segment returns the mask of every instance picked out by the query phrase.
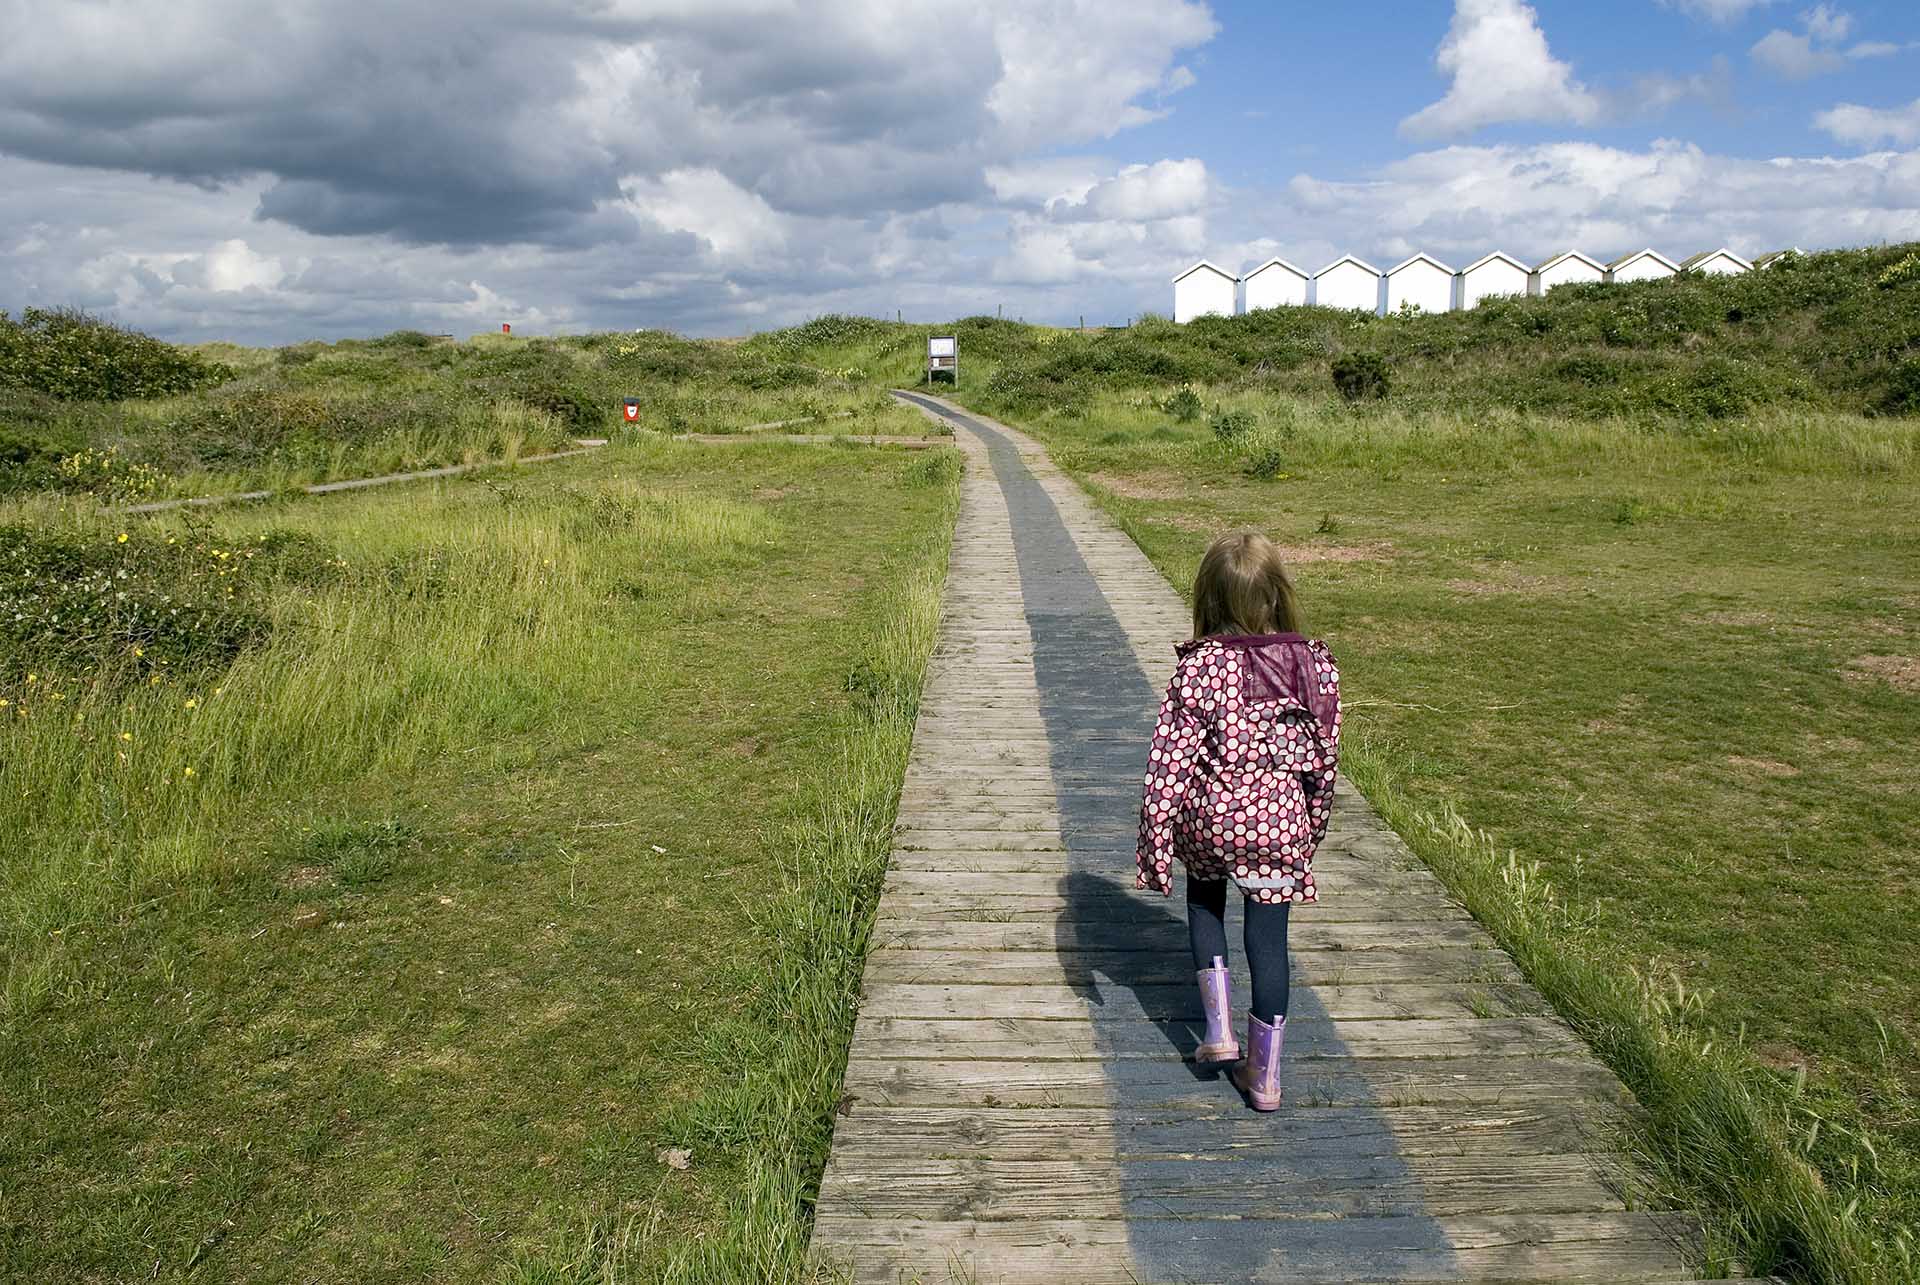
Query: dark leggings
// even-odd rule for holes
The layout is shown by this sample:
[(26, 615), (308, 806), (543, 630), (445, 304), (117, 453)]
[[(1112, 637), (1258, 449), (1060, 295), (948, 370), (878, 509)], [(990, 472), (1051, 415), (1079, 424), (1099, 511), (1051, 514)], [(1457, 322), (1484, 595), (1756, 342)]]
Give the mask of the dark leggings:
[[(1286, 1015), (1289, 996), (1289, 972), (1287, 954), (1288, 903), (1267, 904), (1244, 900), (1244, 941), (1251, 978), (1251, 1014), (1269, 1023)], [(1210, 969), (1214, 958), (1228, 959), (1225, 919), (1228, 880), (1201, 881), (1188, 876), (1186, 883), (1187, 913), (1192, 953), (1196, 970)]]

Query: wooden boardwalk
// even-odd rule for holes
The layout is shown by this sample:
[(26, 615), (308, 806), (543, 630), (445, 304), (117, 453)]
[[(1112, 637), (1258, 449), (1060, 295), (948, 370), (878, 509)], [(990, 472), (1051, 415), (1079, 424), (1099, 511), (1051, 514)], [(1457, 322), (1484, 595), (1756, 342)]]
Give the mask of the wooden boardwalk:
[[(1158, 698), (1187, 621), (1178, 596), (1029, 438), (929, 398), (915, 399), (951, 418), (969, 461), (940, 638), (923, 701), (815, 1231), (815, 1258), (860, 1282), (1686, 1281), (1688, 1220), (1625, 1209), (1595, 1156), (1594, 1129), (1626, 1096), (1477, 925), (1344, 782), (1317, 869), (1325, 901), (1297, 914), (1282, 1111), (1253, 1114), (1223, 1078), (1186, 1062), (1202, 1028), (1180, 903), (1131, 889), (1138, 780)], [(1247, 994), (1235, 928), (1237, 1001)]]

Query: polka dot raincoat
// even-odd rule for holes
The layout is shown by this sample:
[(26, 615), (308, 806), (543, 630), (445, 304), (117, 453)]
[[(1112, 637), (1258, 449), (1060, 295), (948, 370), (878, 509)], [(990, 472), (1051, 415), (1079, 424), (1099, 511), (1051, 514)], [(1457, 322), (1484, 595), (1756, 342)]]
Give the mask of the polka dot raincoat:
[(1229, 878), (1256, 902), (1312, 903), (1318, 899), (1312, 868), (1313, 855), (1328, 826), (1337, 765), (1340, 713), (1337, 667), (1324, 643), (1291, 634), (1210, 637), (1179, 644), (1177, 666), (1161, 706), (1145, 777), (1138, 837), (1136, 886), (1171, 893), (1174, 859), (1198, 879)]

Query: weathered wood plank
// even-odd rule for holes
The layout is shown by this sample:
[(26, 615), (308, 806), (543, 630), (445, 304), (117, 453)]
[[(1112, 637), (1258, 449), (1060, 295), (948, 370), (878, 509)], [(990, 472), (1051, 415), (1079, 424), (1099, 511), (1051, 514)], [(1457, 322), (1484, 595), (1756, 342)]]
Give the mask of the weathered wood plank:
[[(845, 1090), (855, 1101), (892, 1105), (1048, 1107), (1068, 1106), (1105, 1107), (1119, 1099), (1169, 1110), (1217, 1111), (1223, 1094), (1232, 1092), (1219, 1072), (1151, 1060), (1019, 1062), (950, 1060), (873, 1060), (857, 1055), (847, 1066)], [(1344, 1105), (1411, 1106), (1445, 1104), (1511, 1105), (1585, 1098), (1624, 1102), (1624, 1091), (1613, 1074), (1588, 1057), (1435, 1056), (1415, 1047), (1413, 1057), (1294, 1059), (1282, 1065), (1282, 1080), (1289, 1111)]]
[[(862, 1058), (882, 1060), (959, 1059), (1045, 1062), (1137, 1058), (1172, 1060), (1191, 1057), (1203, 1033), (1200, 1023), (1176, 1020), (1103, 1023), (1097, 1031), (1090, 1023), (1012, 1019), (917, 1020), (861, 1015), (856, 1024), (854, 1048)], [(1517, 1017), (1440, 1021), (1404, 1020), (1326, 1020), (1297, 1011), (1288, 1019), (1286, 1059), (1464, 1056), (1534, 1057), (1585, 1052), (1570, 1028), (1550, 1017)]]
[(1582, 1213), (1292, 1219), (1282, 1226), (1266, 1220), (1127, 1219), (909, 1220), (824, 1214), (816, 1222), (816, 1239), (847, 1257), (856, 1281), (897, 1281), (890, 1266), (903, 1261), (896, 1249), (924, 1256), (914, 1261), (942, 1270), (957, 1265), (972, 1280), (1060, 1280), (1125, 1283), (1176, 1279), (1129, 1266), (1130, 1275), (1100, 1275), (1105, 1251), (1122, 1249), (1183, 1265), (1187, 1282), (1532, 1281), (1568, 1280), (1649, 1281), (1677, 1278), (1675, 1245), (1686, 1233), (1673, 1216), (1625, 1211)]
[(1553, 1213), (1622, 1210), (1624, 1203), (1601, 1183), (1590, 1158), (1578, 1152), (1440, 1154), (1398, 1153), (1360, 1160), (1345, 1151), (1332, 1154), (1294, 1153), (1267, 1159), (1186, 1158), (1118, 1161), (1105, 1159), (938, 1159), (914, 1156), (862, 1156), (858, 1165), (839, 1164), (822, 1184), (821, 1200), (835, 1200), (867, 1217), (940, 1220), (1087, 1219), (1166, 1217), (1281, 1219), (1305, 1216), (1362, 1217), (1488, 1213)]
[(1221, 1093), (1217, 1115), (1202, 1121), (1193, 1111), (1149, 1112), (1133, 1109), (854, 1106), (836, 1128), (834, 1150), (844, 1164), (858, 1158), (1092, 1160), (1215, 1159), (1226, 1165), (1252, 1160), (1349, 1161), (1378, 1158), (1405, 1160), (1416, 1155), (1507, 1156), (1577, 1151), (1605, 1114), (1600, 1104), (1548, 1102), (1492, 1111), (1476, 1104), (1404, 1107), (1326, 1107), (1263, 1118), (1245, 1110), (1234, 1094)]
[[(1124, 926), (1063, 921), (1052, 924), (908, 920), (876, 925), (875, 948), (959, 951), (1037, 951), (1050, 953), (1144, 951), (1179, 958), (1188, 946), (1186, 925), (1159, 910)], [(1436, 945), (1492, 945), (1482, 930), (1469, 919), (1423, 920), (1412, 918), (1397, 920), (1327, 918), (1324, 905), (1298, 911), (1290, 928), (1289, 953), (1319, 949), (1392, 949), (1396, 939)]]
[[(1195, 984), (1110, 986), (925, 984), (868, 982), (862, 997), (861, 1010), (877, 1018), (1088, 1020), (1098, 1011), (1106, 1020), (1199, 1020), (1204, 1016)], [(1532, 988), (1395, 982), (1298, 987), (1299, 998), (1310, 998), (1317, 1011), (1335, 1019), (1470, 1019), (1538, 1013), (1545, 1007)]]
[[(1053, 985), (1086, 988), (1147, 983), (1196, 988), (1191, 962), (1185, 953), (1158, 955), (1148, 952), (971, 952), (883, 948), (870, 953), (864, 976), (866, 983), (974, 984), (1012, 986)], [(1406, 947), (1396, 940), (1393, 925), (1337, 925), (1341, 929), (1370, 929), (1372, 949), (1333, 949), (1324, 939), (1334, 926), (1319, 930), (1315, 949), (1290, 949), (1289, 971), (1293, 983), (1301, 985), (1331, 985), (1407, 981), (1442, 983), (1520, 984), (1523, 976), (1503, 951), (1459, 945)], [(1238, 993), (1244, 993), (1246, 973), (1235, 944)]]

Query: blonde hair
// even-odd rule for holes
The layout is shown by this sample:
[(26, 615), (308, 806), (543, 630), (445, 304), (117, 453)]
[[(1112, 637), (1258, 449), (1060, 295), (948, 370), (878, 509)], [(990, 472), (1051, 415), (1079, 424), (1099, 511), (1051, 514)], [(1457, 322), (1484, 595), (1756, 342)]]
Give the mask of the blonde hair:
[(1216, 537), (1203, 556), (1196, 576), (1193, 599), (1193, 633), (1195, 638), (1226, 634), (1257, 635), (1300, 631), (1301, 619), (1294, 588), (1286, 571), (1277, 545), (1257, 531), (1239, 530)]

